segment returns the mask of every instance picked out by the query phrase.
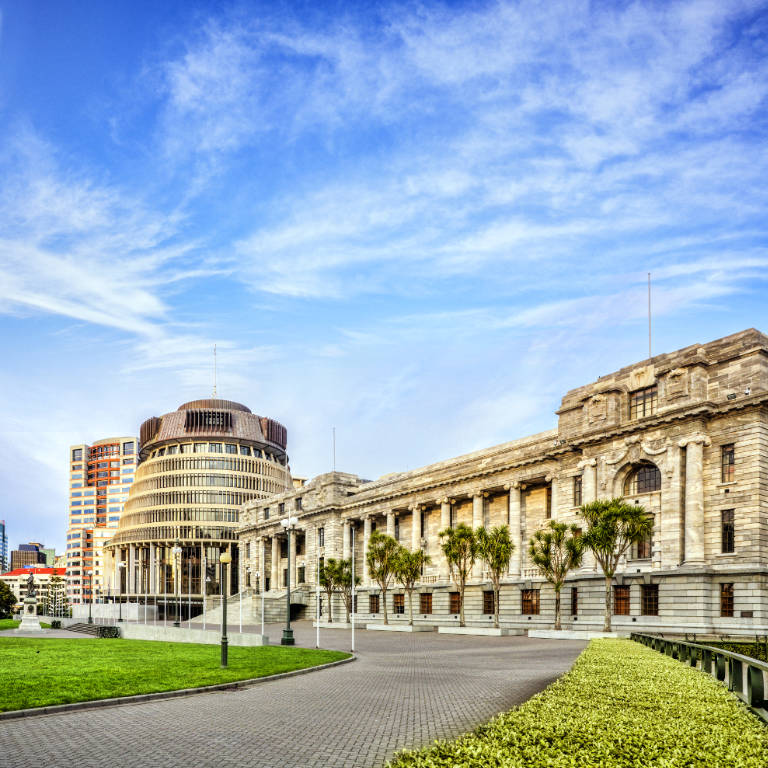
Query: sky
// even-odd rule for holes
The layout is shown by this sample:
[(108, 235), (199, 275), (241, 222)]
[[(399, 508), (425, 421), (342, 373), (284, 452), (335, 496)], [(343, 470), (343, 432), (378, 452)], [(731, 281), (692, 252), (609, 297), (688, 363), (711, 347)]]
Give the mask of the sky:
[(332, 431), (336, 427), (336, 467), (369, 478), (409, 469), (555, 427), (555, 412), (565, 391), (648, 356), (647, 273), (652, 272), (653, 354), (756, 327), (767, 332), (768, 264), (768, 3), (731, 0), (640, 2), (265, 2), (0, 0), (0, 460), (0, 518), (6, 518), (11, 546), (35, 539), (63, 550), (67, 520), (68, 445), (136, 433), (142, 421), (212, 393), (214, 343), (218, 354), (218, 393), (287, 426), (292, 473), (308, 478), (333, 468)]

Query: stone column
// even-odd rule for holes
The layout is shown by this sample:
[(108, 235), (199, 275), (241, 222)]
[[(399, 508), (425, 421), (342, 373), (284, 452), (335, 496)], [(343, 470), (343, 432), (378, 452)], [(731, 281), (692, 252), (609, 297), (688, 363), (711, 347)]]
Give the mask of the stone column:
[(594, 457), (590, 459), (585, 459), (578, 463), (578, 468), (583, 470), (582, 487), (582, 503), (585, 504), (595, 501), (597, 498), (597, 461)]
[(519, 482), (512, 482), (509, 487), (509, 524), (510, 534), (514, 547), (510, 560), (509, 571), (510, 578), (522, 578), (522, 561), (521, 508), (521, 491)]
[(349, 521), (345, 520), (342, 525), (342, 557), (345, 561), (350, 559), (350, 526)]
[[(472, 500), (473, 504), (472, 515), (472, 528), (476, 529), (483, 526), (483, 506), (484, 498), (482, 493), (478, 493), (473, 496)], [(483, 564), (479, 557), (474, 563), (470, 577), (475, 580), (480, 580), (482, 577), (482, 572)]]
[(363, 529), (363, 557), (362, 580), (363, 584), (368, 584), (370, 581), (370, 577), (367, 560), (367, 556), (372, 527), (370, 516), (366, 515), (364, 518)]
[[(587, 504), (597, 500), (597, 460), (594, 458), (581, 460), (576, 467), (583, 471), (582, 478), (582, 504)], [(581, 569), (585, 571), (597, 572), (597, 563), (593, 553), (588, 550), (584, 553)]]
[(258, 580), (258, 588), (259, 592), (263, 592), (265, 587), (266, 573), (266, 563), (267, 559), (266, 554), (266, 536), (260, 536), (258, 540), (258, 566), (257, 566), (259, 575)]
[(550, 518), (553, 520), (557, 520), (557, 514), (559, 499), (559, 478), (554, 475), (549, 475), (545, 478), (550, 484)]
[[(149, 547), (149, 590), (150, 594), (155, 593), (156, 595), (156, 545), (152, 542)], [(202, 575), (204, 581), (204, 572)]]
[(134, 575), (135, 563), (135, 546), (131, 544), (128, 549), (128, 561), (126, 571), (126, 591), (129, 595), (134, 593), (134, 581), (135, 573)]
[[(441, 501), (441, 519), (440, 532), (449, 528), (450, 528), (451, 516), (451, 503), (449, 499), (445, 498)], [(448, 581), (450, 578), (450, 570), (446, 559), (441, 548), (440, 551), (440, 576), (441, 580)]]
[(271, 537), (271, 561), (270, 584), (270, 590), (277, 590), (279, 587), (279, 571), (280, 549), (280, 543), (278, 537), (275, 535)]
[(704, 542), (704, 499), (703, 476), (703, 446), (712, 444), (710, 439), (702, 433), (680, 441), (678, 446), (686, 448), (685, 503), (685, 563), (689, 565), (699, 565), (705, 563)]
[(119, 596), (121, 587), (120, 576), (120, 570), (119, 566), (121, 555), (121, 551), (118, 546), (113, 549), (114, 555), (114, 566), (113, 589), (113, 596)]
[(421, 514), (419, 505), (413, 505), (411, 509), (412, 528), (411, 529), (411, 550), (414, 552), (421, 548), (421, 540), (422, 536), (421, 525)]
[(297, 559), (296, 550), (297, 552), (296, 540), (298, 532), (298, 529), (294, 529), (290, 534), (289, 539), (290, 571), (290, 581), (292, 588), (295, 588), (297, 584)]
[(396, 515), (394, 511), (388, 511), (386, 514), (386, 535), (395, 538), (395, 521)]

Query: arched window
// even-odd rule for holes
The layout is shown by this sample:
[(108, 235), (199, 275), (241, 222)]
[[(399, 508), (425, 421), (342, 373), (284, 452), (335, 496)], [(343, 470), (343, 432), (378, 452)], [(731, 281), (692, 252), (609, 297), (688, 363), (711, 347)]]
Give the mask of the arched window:
[(661, 490), (661, 474), (658, 468), (654, 464), (648, 463), (637, 466), (631, 473), (626, 480), (624, 494), (629, 496)]

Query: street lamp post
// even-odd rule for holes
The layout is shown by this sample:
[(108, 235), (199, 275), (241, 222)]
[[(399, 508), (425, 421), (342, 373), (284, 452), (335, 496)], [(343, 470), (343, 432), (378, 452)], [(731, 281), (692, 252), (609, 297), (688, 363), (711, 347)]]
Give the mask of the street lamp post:
[(286, 596), (286, 608), (287, 612), (286, 621), (286, 625), (281, 640), (281, 645), (294, 645), (295, 641), (291, 627), (290, 615), (291, 597), (290, 593), (291, 587), (291, 562), (290, 558), (291, 544), (291, 533), (293, 532), (298, 521), (297, 517), (289, 517), (281, 521), (281, 525), (285, 530), (288, 538), (287, 555)]
[(88, 574), (89, 582), (89, 597), (90, 595), (89, 603), (89, 607), (88, 624), (93, 624), (92, 610), (93, 598), (93, 574)]
[(171, 551), (174, 557), (174, 567), (175, 573), (174, 586), (177, 593), (177, 609), (174, 624), (175, 627), (180, 627), (180, 595), (181, 591), (180, 587), (181, 577), (181, 563), (180, 558), (182, 551), (180, 539), (177, 537), (175, 544)]
[(118, 564), (120, 585), (119, 594), (119, 615), (118, 622), (123, 622), (122, 613), (123, 579), (123, 572), (126, 566), (125, 562), (121, 561)]
[(231, 561), (231, 555), (228, 551), (224, 551), (220, 556), (222, 592), (222, 625), (221, 648), (221, 667), (226, 668), (228, 665), (228, 649), (227, 626), (227, 596), (226, 567)]

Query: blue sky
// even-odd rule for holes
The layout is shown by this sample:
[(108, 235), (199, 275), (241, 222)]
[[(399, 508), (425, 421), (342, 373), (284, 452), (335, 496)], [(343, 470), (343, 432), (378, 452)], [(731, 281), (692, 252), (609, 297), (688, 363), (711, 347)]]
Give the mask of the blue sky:
[(32, 539), (62, 546), (66, 522), (66, 448), (72, 443), (137, 432), (141, 421), (211, 392), (213, 343), (219, 349), (219, 392), (287, 425), (293, 473), (308, 477), (331, 468), (331, 427), (337, 428), (337, 467), (369, 477), (403, 470), (552, 427), (563, 392), (647, 356), (646, 272), (654, 273), (654, 352), (668, 351), (766, 323), (768, 4), (756, 2), (450, 2), (400, 3), (0, 2), (0, 368), (2, 505), (12, 545)]

